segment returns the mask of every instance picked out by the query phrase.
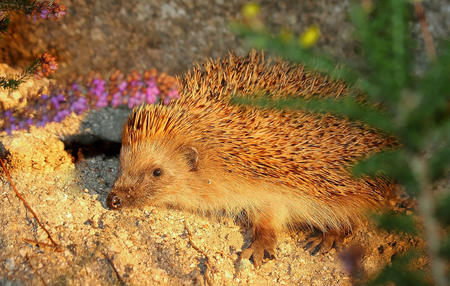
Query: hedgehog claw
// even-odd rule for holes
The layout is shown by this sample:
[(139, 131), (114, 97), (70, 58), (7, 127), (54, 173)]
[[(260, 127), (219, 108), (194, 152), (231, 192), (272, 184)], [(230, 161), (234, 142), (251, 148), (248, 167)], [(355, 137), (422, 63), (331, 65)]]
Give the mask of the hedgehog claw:
[(317, 254), (321, 248), (321, 245), (322, 241), (320, 238), (315, 237), (308, 239), (308, 240), (303, 248), (305, 249), (303, 250), (309, 251), (312, 256), (313, 254), (313, 256)]
[(275, 252), (273, 248), (269, 248), (271, 249), (266, 249), (265, 252), (266, 255), (267, 253), (267, 257), (265, 254), (265, 258), (266, 256), (267, 258), (273, 260), (271, 259), (276, 259), (276, 257)]
[(255, 242), (241, 252), (239, 260), (252, 258), (255, 268), (259, 268), (263, 263), (265, 257), (267, 257), (270, 259), (275, 259), (274, 250), (273, 248), (266, 248), (262, 245), (259, 243)]
[(333, 231), (331, 232), (323, 233), (319, 235), (309, 237), (305, 242), (303, 248), (307, 251), (313, 256), (317, 254), (323, 254), (329, 252), (332, 248), (336, 248), (342, 242), (343, 238), (339, 233)]

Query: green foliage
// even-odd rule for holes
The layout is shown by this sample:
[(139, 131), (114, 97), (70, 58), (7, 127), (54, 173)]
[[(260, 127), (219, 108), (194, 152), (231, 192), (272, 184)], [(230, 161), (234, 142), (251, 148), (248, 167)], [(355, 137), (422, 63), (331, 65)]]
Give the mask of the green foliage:
[[(23, 0), (6, 0), (0, 2), (0, 33), (5, 33), (8, 29), (10, 24), (10, 20), (9, 16), (6, 12), (22, 11), (25, 13), (31, 13), (34, 6), (35, 1)], [(0, 76), (0, 88), (3, 88), (13, 90), (17, 89), (22, 82), (30, 75), (32, 70), (36, 70), (38, 66), (36, 66), (36, 60), (24, 71), (21, 74), (11, 77)]]
[(302, 97), (293, 97), (278, 99), (274, 99), (267, 96), (256, 96), (252, 97), (232, 97), (232, 103), (239, 104), (247, 104), (256, 105), (264, 108), (302, 110), (317, 113), (333, 113), (336, 115), (345, 117), (354, 120), (359, 120), (363, 118), (373, 123), (372, 125), (386, 132), (392, 132), (392, 123), (390, 119), (385, 116), (381, 110), (374, 109), (367, 104), (359, 102), (359, 100), (353, 97), (346, 97), (339, 99), (316, 99), (318, 98), (305, 99)]
[(411, 66), (412, 50), (408, 21), (411, 15), (410, 6), (408, 1), (401, 1), (382, 0), (374, 3), (372, 7), (354, 6), (351, 10), (351, 18), (356, 27), (355, 31), (361, 45), (365, 63), (362, 72), (365, 74), (366, 84), (362, 89), (377, 101), (386, 103), (387, 108), (395, 106), (398, 101), (404, 87), (410, 85), (413, 79)]
[(372, 217), (375, 222), (377, 226), (391, 232), (403, 233), (416, 234), (417, 231), (415, 225), (414, 219), (412, 216), (400, 213), (387, 212), (380, 214), (374, 214)]
[[(29, 15), (31, 14), (36, 4), (36, 1), (26, 0), (4, 0), (0, 2), (0, 33), (4, 33), (8, 30), (10, 23), (10, 18), (8, 13), (15, 12), (22, 12)], [(14, 83), (10, 83), (10, 86), (14, 86)]]
[[(66, 7), (64, 5), (60, 5), (59, 2), (47, 1), (40, 2), (33, 0), (4, 0), (0, 2), (0, 33), (5, 33), (9, 27), (10, 23), (10, 14), (20, 12), (26, 15), (30, 19), (36, 20), (39, 19), (57, 19), (65, 14)], [(0, 76), (0, 88), (14, 90), (29, 77), (35, 74), (38, 76), (48, 76), (56, 70), (57, 65), (53, 57), (45, 53), (39, 58), (34, 61), (20, 74), (10, 77)], [(41, 71), (37, 72), (40, 67)]]
[(345, 66), (336, 67), (336, 62), (328, 56), (304, 46), (294, 38), (285, 39), (282, 35), (275, 36), (264, 30), (261, 31), (252, 29), (253, 28), (237, 23), (233, 23), (231, 27), (233, 31), (234, 31), (247, 40), (255, 48), (267, 50), (282, 56), (285, 58), (294, 62), (299, 62), (312, 69), (330, 75), (334, 78), (339, 80), (343, 80), (352, 84), (355, 84), (358, 79), (357, 75)]
[(412, 260), (418, 256), (413, 252), (397, 257), (393, 257), (391, 265), (386, 267), (373, 279), (369, 281), (368, 285), (389, 285), (389, 282), (393, 282), (396, 285), (400, 285), (417, 286), (428, 285), (425, 280), (424, 273), (418, 270), (405, 271), (405, 269), (412, 268), (411, 265)]
[(380, 152), (360, 161), (359, 164), (355, 165), (352, 169), (355, 176), (369, 175), (374, 176), (382, 174), (394, 178), (405, 187), (409, 194), (413, 195), (417, 195), (419, 191), (418, 182), (406, 159), (404, 152), (405, 150), (397, 149), (395, 150), (391, 150)]
[(0, 76), (0, 87), (8, 89), (12, 89), (13, 90), (17, 89), (20, 84), (22, 81), (21, 80), (17, 80), (12, 78), (7, 78), (2, 76), (1, 78)]
[(31, 14), (31, 13), (36, 6), (36, 1), (34, 0), (2, 0), (0, 3), (0, 11), (20, 11), (26, 14)]
[(444, 224), (448, 226), (450, 226), (450, 191), (449, 193), (447, 189), (447, 192), (441, 196), (440, 195), (436, 210), (436, 215), (439, 220)]
[[(293, 97), (277, 100), (267, 96), (232, 97), (232, 102), (236, 104), (250, 104), (266, 108), (302, 110), (317, 113), (330, 113), (363, 123), (395, 137), (398, 141), (398, 147), (362, 159), (352, 170), (355, 176), (387, 176), (404, 186), (407, 192), (418, 199), (420, 221), (423, 221), (423, 231), (417, 231), (413, 216), (389, 213), (374, 218), (379, 226), (390, 231), (422, 235), (427, 242), (432, 278), (436, 285), (445, 285), (445, 266), (441, 256), (450, 259), (450, 240), (440, 244), (441, 229), (450, 224), (450, 186), (444, 186), (444, 195), (435, 209), (437, 202), (433, 190), (438, 180), (449, 176), (450, 146), (450, 42), (443, 42), (438, 49), (438, 55), (429, 55), (430, 61), (418, 71), (414, 53), (417, 40), (411, 37), (411, 25), (414, 8), (418, 8), (421, 3), (404, 0), (380, 0), (376, 1), (365, 1), (360, 5), (355, 4), (350, 10), (350, 17), (355, 27), (355, 34), (360, 53), (358, 61), (337, 64), (333, 59), (311, 48), (311, 42), (317, 40), (318, 32), (308, 28), (299, 40), (286, 31), (276, 35), (265, 29), (256, 16), (241, 23), (234, 23), (232, 28), (253, 46), (302, 64), (308, 68), (328, 75), (337, 80), (345, 81), (351, 93), (340, 99), (326, 99)], [(371, 285), (385, 285), (392, 281), (397, 285), (427, 285), (424, 275), (411, 266), (412, 253), (407, 253), (384, 268), (376, 278), (371, 281)]]
[(36, 70), (41, 66), (41, 61), (40, 59), (36, 59), (23, 71), (19, 74), (15, 76), (12, 78), (1, 76), (0, 77), (0, 87), (2, 88), (14, 90), (18, 88), (20, 84), (24, 82), (26, 79), (35, 74)]
[(447, 235), (444, 241), (442, 242), (440, 250), (440, 254), (443, 256), (447, 258), (447, 260), (450, 260), (449, 258), (450, 256), (450, 236)]
[[(449, 169), (448, 161), (450, 158), (450, 148), (444, 144), (440, 148), (436, 147), (436, 150), (430, 159), (430, 175), (433, 180), (436, 180), (442, 177), (443, 177), (446, 173), (448, 177)], [(443, 142), (448, 141), (447, 139)], [(447, 131), (450, 133), (450, 130)]]
[(0, 19), (0, 33), (2, 33), (6, 32), (9, 27), (10, 23), (10, 21), (9, 17), (3, 17), (1, 18)]

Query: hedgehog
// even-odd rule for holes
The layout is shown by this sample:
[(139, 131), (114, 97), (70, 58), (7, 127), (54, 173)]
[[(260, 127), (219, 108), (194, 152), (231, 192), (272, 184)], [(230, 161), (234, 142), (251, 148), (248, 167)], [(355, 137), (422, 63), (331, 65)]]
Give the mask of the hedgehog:
[(303, 96), (336, 97), (346, 96), (348, 89), (344, 84), (305, 70), (303, 66), (290, 64), (280, 60), (266, 60), (262, 53), (252, 52), (246, 58), (233, 55), (195, 67), (180, 81), (181, 98), (177, 102), (167, 105), (144, 105), (133, 110), (123, 130), (119, 175), (106, 200), (109, 209), (142, 208), (150, 205), (172, 207), (188, 211), (223, 214), (238, 217), (244, 214), (252, 226), (252, 243), (240, 253), (240, 259), (252, 259), (256, 268), (262, 264), (265, 254), (274, 257), (277, 238), (282, 231), (299, 225), (320, 231), (322, 235), (312, 238), (308, 244), (312, 253), (328, 251), (342, 234), (351, 232), (361, 221), (365, 209), (382, 206), (393, 185), (388, 179), (381, 177), (354, 178), (348, 168), (358, 160), (394, 146), (395, 140), (367, 126), (328, 114), (319, 115), (302, 111), (288, 110), (280, 111), (250, 106), (238, 106), (228, 103), (232, 94), (247, 95), (264, 92), (278, 98), (295, 95)]

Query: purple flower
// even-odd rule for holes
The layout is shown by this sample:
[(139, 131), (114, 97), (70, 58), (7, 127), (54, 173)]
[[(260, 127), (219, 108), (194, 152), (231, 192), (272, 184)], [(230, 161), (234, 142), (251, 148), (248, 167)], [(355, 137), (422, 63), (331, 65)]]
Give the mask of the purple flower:
[(43, 115), (41, 120), (36, 123), (36, 126), (39, 127), (44, 127), (49, 121), (48, 116), (44, 115)]
[(136, 106), (144, 102), (145, 96), (145, 94), (140, 91), (138, 91), (128, 99), (128, 107), (131, 109)]
[(96, 107), (98, 108), (102, 108), (108, 106), (108, 98), (107, 100), (108, 93), (104, 91), (103, 92), (98, 94), (97, 97)]
[(57, 96), (57, 99), (61, 102), (65, 100), (65, 98), (63, 94), (61, 93), (60, 92)]
[(60, 103), (64, 101), (65, 99), (64, 95), (60, 93), (57, 96), (53, 97), (50, 98), (50, 100), (53, 105), (55, 109), (59, 109), (60, 105)]
[(97, 78), (94, 78), (94, 79), (91, 84), (93, 84), (92, 85), (89, 91), (93, 94), (97, 96), (98, 96), (104, 92), (105, 90), (105, 81)]
[(64, 119), (69, 115), (70, 115), (70, 112), (67, 110), (62, 110), (57, 112), (53, 119), (54, 122), (60, 122)]
[(108, 101), (103, 99), (98, 101), (97, 100), (96, 107), (98, 108), (102, 108), (108, 106)]
[(153, 77), (151, 78), (148, 80), (147, 80), (146, 84), (147, 82), (147, 86), (151, 87), (155, 87), (156, 86), (156, 82), (154, 78)]
[[(114, 77), (108, 82), (99, 77), (93, 78), (86, 86), (76, 82), (72, 82), (64, 89), (52, 88), (49, 94), (42, 94), (38, 97), (30, 99), (29, 104), (24, 110), (4, 110), (0, 114), (3, 118), (3, 128), (10, 134), (12, 131), (20, 129), (27, 129), (34, 124), (40, 128), (53, 121), (60, 122), (73, 112), (79, 115), (91, 108), (102, 108), (108, 106), (117, 107), (126, 103), (130, 109), (144, 103), (152, 104), (158, 102), (160, 95), (164, 100), (165, 105), (172, 100), (179, 97), (178, 91), (175, 87), (169, 90), (168, 94), (161, 95), (161, 91), (155, 77), (149, 77), (147, 73), (143, 76), (137, 73), (132, 73), (132, 81), (123, 80), (123, 76)], [(59, 13), (64, 14), (64, 11), (54, 11), (53, 8), (42, 7), (31, 16), (44, 16), (48, 18), (58, 17)], [(50, 70), (57, 67), (50, 61), (46, 68)], [(115, 93), (110, 93), (113, 89)]]
[(26, 129), (26, 122), (24, 121), (19, 121), (18, 127), (20, 128), (18, 129)]
[(65, 15), (66, 13), (67, 12), (63, 10), (61, 11), (60, 11), (56, 13), (55, 14), (56, 18), (58, 18)]
[(105, 87), (106, 81), (98, 78), (94, 78), (91, 84), (92, 84), (91, 89), (90, 87), (89, 92), (95, 96), (97, 98), (95, 107), (100, 108), (108, 106), (108, 92), (107, 92)]
[(55, 109), (59, 109), (59, 101), (57, 97), (53, 97), (50, 99)]
[(112, 107), (116, 107), (122, 104), (122, 96), (121, 92), (117, 92), (113, 94), (111, 102)]
[(136, 100), (132, 97), (131, 96), (128, 100), (128, 104), (127, 105), (129, 109), (132, 109), (136, 104)]
[(118, 86), (118, 88), (120, 92), (124, 92), (126, 90), (127, 86), (127, 82), (125, 81), (121, 82)]
[(4, 115), (7, 119), (8, 118), (9, 121), (13, 121), (14, 117), (13, 119), (13, 115), (12, 111), (8, 110), (7, 109), (4, 113)]
[(151, 104), (155, 103), (160, 92), (158, 88), (155, 86), (153, 87), (147, 87), (145, 91), (145, 99), (146, 103)]
[(101, 79), (97, 78), (94, 78), (92, 82), (93, 85), (98, 86), (103, 86), (105, 85), (105, 81)]
[(137, 98), (141, 101), (138, 103), (142, 103), (146, 102), (150, 104), (155, 103), (160, 92), (158, 88), (154, 79), (155, 78), (151, 78), (145, 82), (139, 82), (142, 84), (146, 84), (146, 86), (144, 90), (144, 92), (138, 92)]
[(164, 104), (169, 104), (171, 100), (173, 100), (179, 98), (179, 93), (177, 89), (171, 89), (168, 93), (166, 97), (164, 99)]
[(49, 10), (47, 9), (42, 9), (40, 12), (40, 16), (43, 20), (44, 19), (49, 17)]
[(19, 129), (28, 129), (33, 125), (33, 121), (32, 118), (27, 118), (25, 119), (20, 121), (18, 125), (19, 127)]
[(77, 83), (73, 83), (71, 86), (71, 89), (74, 91), (79, 91), (79, 85)]
[(138, 85), (139, 83), (140, 82), (136, 80), (132, 80), (130, 83), (131, 86), (134, 87)]
[(82, 114), (83, 112), (87, 110), (87, 99), (84, 97), (79, 97), (71, 106), (71, 111), (75, 112), (78, 115)]
[(175, 99), (179, 98), (179, 93), (177, 89), (172, 89), (168, 92), (167, 97), (171, 99)]

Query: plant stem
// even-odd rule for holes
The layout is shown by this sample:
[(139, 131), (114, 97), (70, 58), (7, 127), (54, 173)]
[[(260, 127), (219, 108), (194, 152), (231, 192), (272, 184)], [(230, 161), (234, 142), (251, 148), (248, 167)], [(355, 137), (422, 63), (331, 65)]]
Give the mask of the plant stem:
[(414, 6), (415, 12), (420, 23), (422, 33), (424, 40), (425, 47), (427, 55), (430, 60), (435, 60), (436, 56), (436, 51), (432, 37), (426, 18), (424, 10), (424, 8), (421, 2), (415, 1)]
[(432, 186), (429, 180), (428, 171), (428, 160), (422, 155), (412, 155), (409, 163), (418, 181), (421, 192), (418, 197), (418, 203), (419, 211), (423, 217), (424, 231), (424, 237), (428, 247), (428, 253), (430, 260), (432, 275), (436, 286), (447, 286), (445, 272), (445, 264), (443, 260), (439, 255), (440, 240), (439, 229), (439, 224), (434, 216), (435, 210), (435, 204), (432, 190)]
[(63, 250), (62, 249), (53, 239), (50, 233), (41, 222), (35, 212), (24, 198), (18, 191), (13, 183), (9, 173), (4, 163), (3, 159), (0, 158), (0, 164), (2, 168), (5, 173), (8, 180), (12, 188), (16, 195), (23, 203), (27, 209), (31, 212), (37, 223), (45, 232), (46, 233), (54, 248), (54, 250), (59, 252)]

